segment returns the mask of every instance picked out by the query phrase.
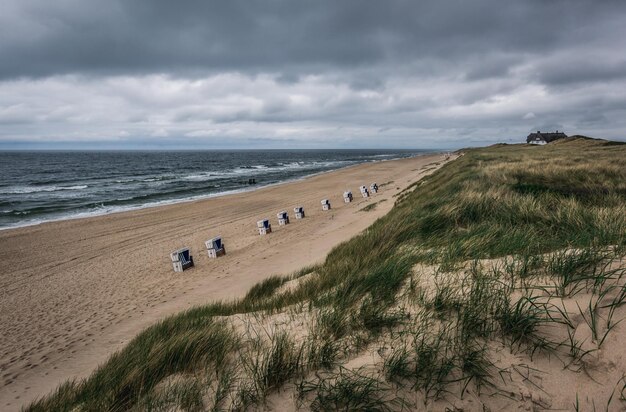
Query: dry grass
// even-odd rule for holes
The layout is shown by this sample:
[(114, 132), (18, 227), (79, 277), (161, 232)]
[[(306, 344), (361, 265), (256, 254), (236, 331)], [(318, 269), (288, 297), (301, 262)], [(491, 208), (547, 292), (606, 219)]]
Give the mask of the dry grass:
[[(537, 357), (554, 357), (561, 360), (566, 372), (585, 371), (624, 317), (626, 297), (624, 254), (626, 250), (626, 147), (596, 140), (572, 139), (543, 147), (501, 145), (469, 151), (399, 196), (392, 211), (357, 237), (335, 248), (321, 266), (305, 269), (289, 278), (274, 277), (256, 286), (242, 300), (215, 303), (174, 316), (146, 330), (84, 381), (67, 383), (52, 394), (30, 405), (27, 410), (186, 410), (272, 408), (271, 395), (283, 390), (296, 394), (294, 408), (393, 410), (437, 405), (440, 410), (451, 399), (464, 401), (470, 395), (483, 406), (506, 397), (520, 380), (529, 385), (538, 371), (494, 357), (504, 348), (531, 361)], [(367, 370), (351, 366), (353, 360), (366, 355)], [(617, 397), (605, 397), (598, 402), (623, 402)], [(293, 278), (299, 278), (292, 288), (281, 287)], [(589, 330), (588, 339), (581, 338), (580, 330)]]

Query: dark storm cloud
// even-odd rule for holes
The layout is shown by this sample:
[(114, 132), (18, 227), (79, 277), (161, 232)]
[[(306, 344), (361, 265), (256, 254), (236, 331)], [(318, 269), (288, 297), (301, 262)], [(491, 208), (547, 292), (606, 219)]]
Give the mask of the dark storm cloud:
[(578, 83), (587, 83), (601, 81), (605, 82), (617, 79), (622, 79), (626, 78), (626, 56), (616, 56), (612, 53), (607, 56), (593, 56), (593, 53), (589, 53), (584, 56), (574, 56), (557, 60), (552, 62), (548, 61), (540, 65), (539, 79), (542, 83), (557, 86), (566, 86)]
[[(399, 1), (387, 2), (363, 0), (298, 2), (285, 0), (259, 1), (134, 1), (109, 0), (104, 2), (70, 0), (46, 1), (15, 0), (7, 3), (1, 16), (0, 56), (11, 56), (0, 60), (0, 74), (3, 78), (89, 72), (95, 73), (194, 72), (229, 70), (256, 72), (306, 73), (373, 65), (386, 69), (418, 59), (432, 58), (445, 64), (486, 57), (484, 71), (477, 67), (468, 77), (507, 73), (508, 64), (514, 64), (518, 53), (542, 53), (557, 47), (567, 47), (570, 41), (578, 43), (590, 32), (595, 40), (611, 34), (596, 31), (601, 20), (625, 10), (618, 2), (564, 1), (535, 1), (502, 3), (498, 1), (462, 1), (429, 2)], [(574, 25), (578, 35), (571, 40), (571, 29)], [(503, 58), (498, 52), (510, 54)]]
[(615, 0), (535, 0), (507, 2), (493, 0), (420, 2), (416, 1), (324, 0), (302, 2), (283, 0), (254, 1), (78, 0), (4, 0), (0, 5), (0, 142), (29, 141), (154, 141), (162, 145), (180, 139), (230, 139), (238, 144), (299, 141), (338, 144), (428, 146), (477, 142), (492, 142), (500, 136), (521, 136), (538, 127), (580, 128), (580, 132), (618, 138), (626, 135), (626, 102), (620, 91), (626, 88), (626, 2)]

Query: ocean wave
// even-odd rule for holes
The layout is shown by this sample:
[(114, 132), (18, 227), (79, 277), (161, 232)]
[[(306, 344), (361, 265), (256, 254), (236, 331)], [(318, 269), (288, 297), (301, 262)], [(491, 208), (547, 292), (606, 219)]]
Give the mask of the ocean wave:
[(269, 164), (248, 165), (220, 170), (210, 170), (181, 175), (170, 175), (115, 180), (115, 183), (122, 184), (144, 183), (161, 184), (165, 182), (179, 181), (198, 182), (203, 182), (227, 179), (235, 177), (261, 176), (278, 172), (282, 172), (292, 170), (303, 170), (321, 168), (331, 168), (341, 166), (351, 162), (343, 161), (320, 161), (304, 162), (300, 161), (288, 162), (277, 162)]
[(251, 165), (249, 166), (241, 166), (240, 169), (266, 169), (272, 166), (264, 165)]
[(176, 179), (176, 175), (170, 174), (164, 174), (166, 175), (152, 176), (136, 176), (124, 179), (119, 179), (113, 180), (114, 183), (121, 184), (127, 184), (148, 182), (160, 182), (165, 181), (172, 180)]
[(51, 192), (71, 190), (82, 190), (90, 187), (87, 185), (61, 186), (49, 185), (51, 186), (12, 186), (5, 188), (0, 189), (0, 193), (5, 194), (26, 194), (44, 192)]
[(210, 180), (218, 176), (214, 173), (210, 172), (205, 172), (207, 173), (197, 173), (183, 176), (179, 179), (186, 181), (190, 181), (194, 182), (199, 181), (203, 181)]
[(28, 211), (24, 211), (13, 210), (4, 212), (3, 213), (11, 214), (15, 216), (21, 216), (28, 215), (32, 212)]
[(29, 215), (31, 212), (27, 210), (22, 210), (10, 209), (8, 210), (0, 210), (0, 215), (7, 215), (18, 216)]

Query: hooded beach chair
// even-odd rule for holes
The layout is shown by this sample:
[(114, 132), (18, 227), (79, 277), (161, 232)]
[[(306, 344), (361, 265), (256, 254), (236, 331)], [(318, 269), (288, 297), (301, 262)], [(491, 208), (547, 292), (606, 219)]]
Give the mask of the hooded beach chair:
[(376, 184), (375, 182), (370, 185), (370, 189), (372, 193), (377, 193), (378, 189), (378, 187), (377, 182)]
[(360, 187), (360, 191), (363, 197), (365, 198), (369, 197), (369, 192), (366, 186), (364, 186), (364, 185)]
[(211, 258), (216, 258), (226, 254), (225, 246), (220, 236), (213, 238), (206, 241), (205, 244), (207, 248), (208, 256)]
[(287, 212), (286, 211), (282, 211), (277, 214), (277, 216), (279, 225), (284, 225), (289, 224), (289, 217)]
[(298, 206), (294, 208), (294, 211), (296, 219), (301, 219), (305, 217), (305, 214), (303, 206)]
[(260, 235), (265, 235), (269, 233), (271, 233), (271, 225), (268, 219), (264, 219), (257, 222), (257, 226)]
[(330, 201), (327, 199), (323, 199), (321, 202), (322, 206), (322, 210), (327, 211), (331, 209)]
[(182, 248), (171, 253), (170, 257), (172, 261), (174, 270), (176, 272), (181, 272), (186, 269), (194, 266), (193, 257), (191, 256), (189, 248)]
[(352, 193), (351, 191), (347, 191), (343, 193), (344, 202), (346, 203), (350, 203), (353, 199)]

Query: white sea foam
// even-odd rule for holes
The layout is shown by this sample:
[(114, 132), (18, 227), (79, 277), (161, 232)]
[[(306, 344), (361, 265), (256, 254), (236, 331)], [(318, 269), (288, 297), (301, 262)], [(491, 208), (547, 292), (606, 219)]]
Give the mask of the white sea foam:
[(194, 181), (198, 182), (205, 181), (217, 180), (239, 176), (243, 177), (248, 176), (257, 176), (260, 170), (263, 173), (269, 173), (295, 169), (305, 170), (309, 169), (313, 169), (321, 167), (335, 167), (354, 162), (342, 161), (335, 161), (319, 162), (296, 162), (282, 163), (275, 166), (257, 165), (242, 167), (220, 171), (215, 171), (196, 173), (191, 174), (180, 177), (181, 180), (188, 181)]
[(10, 186), (5, 188), (1, 188), (0, 191), (1, 194), (26, 194), (44, 192), (50, 192), (72, 190), (82, 190), (88, 188), (88, 185), (61, 186), (51, 185), (47, 186)]

